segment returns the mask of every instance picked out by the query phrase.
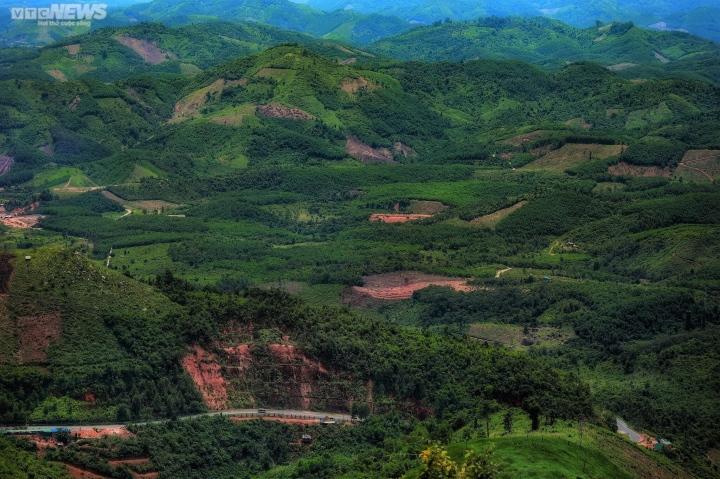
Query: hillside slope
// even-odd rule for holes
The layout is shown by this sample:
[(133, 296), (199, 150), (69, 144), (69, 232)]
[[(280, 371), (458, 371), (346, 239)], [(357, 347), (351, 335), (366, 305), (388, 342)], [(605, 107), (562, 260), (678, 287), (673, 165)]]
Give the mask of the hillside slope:
[(560, 22), (542, 18), (504, 18), (490, 17), (470, 22), (448, 22), (420, 28), (377, 42), (372, 48), (381, 54), (407, 60), (440, 61), (458, 61), (482, 58), (501, 59), (515, 59), (539, 65), (556, 67), (570, 62), (594, 61), (631, 78), (644, 78), (648, 76), (674, 76), (691, 75), (717, 82), (720, 78), (720, 46), (712, 42), (678, 32), (659, 32), (640, 29), (629, 24), (610, 24), (584, 29), (569, 26)]

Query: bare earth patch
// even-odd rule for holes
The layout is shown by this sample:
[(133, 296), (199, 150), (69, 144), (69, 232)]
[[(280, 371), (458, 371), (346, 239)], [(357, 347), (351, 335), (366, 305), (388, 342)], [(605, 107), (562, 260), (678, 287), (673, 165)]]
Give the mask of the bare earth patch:
[(327, 369), (318, 361), (311, 359), (301, 352), (293, 345), (286, 342), (279, 344), (269, 344), (268, 349), (275, 358), (279, 364), (283, 365), (287, 375), (294, 378), (293, 384), (287, 383), (290, 388), (289, 394), (295, 396), (299, 401), (300, 407), (304, 409), (309, 409), (312, 405), (314, 386), (319, 376), (326, 376), (329, 374)]
[(59, 313), (48, 313), (40, 315), (17, 317), (17, 329), (19, 336), (19, 349), (18, 354), (20, 363), (25, 364), (42, 364), (46, 362), (47, 358), (47, 351), (50, 345), (60, 338), (62, 330), (62, 321)]
[(79, 44), (69, 44), (71, 45), (67, 45), (64, 47), (69, 55), (75, 56), (79, 54), (81, 50), (81, 45)]
[(216, 114), (210, 117), (210, 121), (216, 124), (228, 126), (239, 126), (244, 123), (246, 119), (254, 115), (256, 111), (255, 105), (243, 105), (245, 106), (236, 107), (229, 111), (223, 111), (222, 113)]
[(4, 154), (0, 154), (0, 176), (7, 174), (12, 168), (14, 164), (14, 157)]
[(623, 177), (670, 177), (673, 171), (669, 168), (664, 168), (656, 166), (644, 166), (634, 165), (624, 162), (619, 163), (608, 168), (608, 173), (614, 176)]
[(471, 223), (475, 225), (494, 229), (498, 223), (513, 213), (526, 205), (528, 201), (521, 201), (511, 206), (472, 220)]
[(637, 66), (637, 64), (628, 62), (623, 62), (625, 63), (620, 63), (608, 66), (607, 69), (611, 71), (616, 72), (624, 71)]
[(363, 77), (358, 77), (356, 78), (347, 78), (342, 81), (341, 86), (342, 91), (348, 94), (353, 95), (362, 90), (374, 90), (380, 87)]
[(397, 301), (410, 299), (415, 292), (432, 286), (447, 287), (459, 292), (468, 292), (473, 291), (474, 287), (470, 286), (466, 278), (454, 278), (409, 271), (405, 271), (367, 276), (363, 278), (365, 285), (352, 287), (344, 299), (347, 304), (362, 305), (366, 300)]
[(412, 200), (407, 210), (408, 211), (413, 214), (435, 215), (449, 208), (448, 206), (438, 201), (416, 200)]
[(539, 159), (523, 167), (523, 169), (530, 170), (547, 170), (561, 172), (587, 161), (598, 159), (605, 159), (619, 155), (623, 152), (625, 145), (580, 144), (569, 144), (564, 144), (561, 148), (552, 151), (546, 154)]
[(0, 222), (6, 226), (15, 229), (28, 229), (36, 227), (44, 216), (40, 215), (24, 215), (2, 214), (0, 217)]
[(395, 163), (394, 157), (391, 151), (387, 148), (374, 148), (362, 142), (357, 138), (353, 136), (348, 136), (346, 142), (346, 153), (353, 158), (366, 164), (381, 163)]
[(228, 404), (228, 398), (226, 381), (221, 373), (221, 368), (216, 355), (208, 352), (201, 347), (196, 345), (189, 354), (182, 359), (182, 365), (184, 369), (191, 378), (195, 384), (196, 388), (201, 394), (206, 405), (212, 410), (222, 410), (227, 408)]
[(573, 118), (565, 122), (565, 125), (571, 128), (588, 130), (592, 128), (592, 124), (588, 123), (584, 118)]
[(275, 103), (272, 104), (260, 105), (257, 108), (258, 114), (266, 118), (276, 118), (300, 121), (308, 121), (313, 120), (316, 118), (311, 114), (299, 109), (290, 107)]
[(108, 437), (128, 438), (134, 435), (124, 426), (115, 426), (113, 427), (85, 427), (71, 428), (71, 434), (75, 437), (81, 439), (98, 439)]
[(196, 116), (205, 105), (210, 98), (221, 95), (225, 89), (233, 88), (246, 85), (248, 81), (244, 79), (227, 81), (223, 79), (219, 79), (209, 85), (199, 89), (183, 98), (177, 102), (174, 108), (173, 116), (170, 121), (172, 123), (179, 122)]
[(559, 346), (573, 337), (573, 332), (553, 327), (542, 327), (525, 329), (519, 325), (490, 323), (474, 323), (470, 325), (467, 335), (473, 338), (482, 341), (501, 344), (513, 348), (522, 348), (529, 347), (534, 345), (546, 347)]
[(68, 474), (74, 479), (111, 479), (106, 476), (101, 475), (88, 470), (77, 467), (69, 464), (65, 464)]
[(393, 151), (396, 155), (401, 156), (405, 158), (411, 158), (417, 156), (417, 152), (411, 147), (400, 142), (395, 142), (393, 146)]
[(147, 63), (153, 65), (161, 64), (168, 60), (177, 58), (171, 53), (160, 49), (155, 43), (126, 36), (116, 37), (116, 41), (132, 50), (142, 58)]
[(371, 222), (379, 222), (389, 224), (398, 224), (417, 221), (425, 219), (432, 218), (433, 214), (413, 214), (391, 213), (376, 213), (370, 215), (369, 220)]
[(677, 176), (696, 181), (708, 181), (712, 182), (720, 178), (720, 150), (690, 150), (685, 153), (683, 158), (675, 172)]
[(68, 80), (65, 74), (61, 71), (57, 69), (52, 69), (47, 71), (46, 72), (46, 73), (55, 79), (59, 81), (64, 82), (68, 81)]
[(501, 143), (514, 146), (521, 146), (531, 142), (551, 135), (557, 133), (556, 131), (552, 130), (536, 130), (534, 131), (518, 135), (514, 137), (507, 139)]

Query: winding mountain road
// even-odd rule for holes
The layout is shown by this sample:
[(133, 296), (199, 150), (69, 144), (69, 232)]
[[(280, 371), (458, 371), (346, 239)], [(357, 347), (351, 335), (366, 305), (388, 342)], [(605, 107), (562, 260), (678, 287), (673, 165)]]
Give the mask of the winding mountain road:
[[(179, 417), (178, 420), (191, 420), (206, 417), (216, 417), (220, 416), (265, 419), (290, 419), (313, 420), (324, 422), (347, 423), (353, 420), (351, 415), (338, 413), (297, 410), (273, 409), (233, 409), (222, 411), (216, 411)], [(112, 424), (35, 425), (23, 427), (0, 427), (0, 434), (25, 434), (48, 433), (60, 430), (68, 430), (71, 434), (89, 428), (103, 430), (121, 429), (131, 424), (136, 425), (149, 425), (170, 422), (169, 418), (149, 421), (128, 423)]]

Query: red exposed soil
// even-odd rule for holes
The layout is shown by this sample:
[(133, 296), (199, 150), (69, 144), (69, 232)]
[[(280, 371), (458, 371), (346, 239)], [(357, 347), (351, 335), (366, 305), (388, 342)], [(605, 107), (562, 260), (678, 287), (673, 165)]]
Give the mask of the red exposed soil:
[(252, 347), (247, 344), (240, 344), (224, 348), (223, 350), (227, 355), (229, 360), (232, 362), (233, 366), (243, 372), (247, 371), (252, 366)]
[(268, 104), (266, 105), (259, 105), (257, 108), (257, 112), (262, 116), (268, 118), (277, 118), (301, 121), (306, 121), (315, 120), (314, 116), (300, 109), (277, 104)]
[(112, 427), (98, 428), (90, 427), (76, 428), (72, 429), (72, 435), (79, 439), (96, 439), (108, 437), (114, 437), (127, 438), (132, 436), (132, 433), (123, 426), (119, 426), (117, 427)]
[(149, 463), (150, 459), (146, 457), (142, 458), (138, 458), (120, 459), (112, 460), (108, 461), (108, 464), (114, 467), (119, 467), (124, 465), (131, 466), (144, 465)]
[(35, 445), (37, 449), (41, 452), (47, 449), (53, 449), (59, 447), (61, 444), (55, 439), (51, 437), (48, 438), (37, 435), (29, 435), (27, 436), (18, 436), (18, 438), (23, 439)]
[(19, 317), (17, 320), (17, 329), (19, 332), (19, 359), (22, 364), (41, 364), (45, 362), (47, 358), (47, 350), (51, 344), (60, 338), (62, 329), (62, 321), (59, 313), (48, 313), (40, 315)]
[(394, 157), (391, 151), (387, 148), (375, 148), (363, 143), (357, 137), (349, 136), (346, 141), (346, 151), (348, 155), (366, 164), (379, 163), (395, 163)]
[(313, 385), (319, 375), (327, 375), (328, 371), (321, 363), (308, 357), (291, 344), (284, 343), (282, 344), (269, 344), (268, 349), (275, 358), (287, 371), (294, 379), (293, 383), (297, 385), (297, 390), (290, 392), (296, 394), (300, 401), (300, 406), (304, 409), (310, 409), (312, 401)]
[(22, 229), (27, 229), (35, 227), (39, 223), (43, 216), (39, 215), (23, 215), (17, 216), (13, 214), (4, 214), (0, 216), (0, 223), (11, 228)]
[(380, 222), (388, 224), (397, 224), (411, 222), (431, 218), (434, 216), (430, 214), (401, 214), (397, 213), (393, 214), (382, 214), (378, 213), (376, 214), (371, 214), (369, 220), (372, 222)]
[(212, 410), (222, 410), (227, 408), (228, 402), (227, 386), (224, 378), (221, 373), (221, 367), (216, 356), (206, 351), (201, 346), (195, 346), (190, 354), (187, 355), (183, 358), (182, 363), (184, 369), (194, 382), (196, 387), (202, 396), (207, 406)]
[(395, 272), (364, 277), (364, 286), (358, 286), (352, 287), (349, 297), (344, 298), (351, 304), (362, 304), (364, 299), (370, 299), (388, 301), (397, 301), (410, 299), (415, 292), (431, 286), (449, 287), (459, 292), (469, 292), (475, 289), (468, 284), (468, 279), (446, 277), (415, 272)]
[(619, 163), (608, 168), (609, 173), (614, 176), (639, 177), (670, 177), (673, 171), (669, 168), (663, 168), (656, 166), (639, 166), (623, 162)]
[(131, 49), (142, 58), (147, 63), (153, 65), (161, 64), (170, 59), (174, 59), (174, 55), (159, 48), (155, 43), (126, 36), (121, 36), (116, 38), (116, 41)]
[(65, 464), (65, 466), (70, 476), (74, 479), (110, 479), (105, 476), (95, 473), (91, 471), (74, 466), (73, 465)]
[(0, 176), (4, 175), (10, 171), (14, 163), (14, 158), (10, 156), (6, 155), (2, 154), (4, 155), (0, 155)]
[(243, 422), (260, 420), (277, 422), (285, 424), (296, 425), (301, 425), (312, 426), (320, 424), (320, 419), (299, 419), (295, 418), (273, 417), (268, 416), (256, 417), (238, 417), (230, 417), (231, 421), (238, 423)]

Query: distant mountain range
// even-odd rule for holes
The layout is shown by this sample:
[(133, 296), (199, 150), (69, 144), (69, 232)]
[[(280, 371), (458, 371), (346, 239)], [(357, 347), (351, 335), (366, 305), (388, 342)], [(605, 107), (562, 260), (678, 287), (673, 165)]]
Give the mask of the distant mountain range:
[(514, 59), (548, 67), (558, 67), (568, 63), (590, 61), (602, 64), (611, 70), (634, 78), (689, 75), (702, 77), (715, 82), (720, 81), (720, 45), (686, 33), (669, 31), (661, 32), (638, 28), (631, 23), (611, 23), (580, 29), (558, 21), (545, 18), (508, 18), (490, 17), (468, 22), (443, 22), (415, 29), (380, 41), (370, 47), (377, 54), (404, 60), (441, 61), (459, 61), (479, 59)]
[[(646, 0), (628, 5), (610, 0), (585, 4), (579, 0), (560, 6), (547, 0), (522, 0), (518, 2), (505, 0), (495, 2), (463, 0), (408, 0), (404, 2), (357, 0), (215, 0), (200, 2), (189, 0), (156, 0), (129, 6), (133, 0), (115, 0), (109, 2), (110, 10), (108, 19), (93, 22), (92, 28), (127, 25), (142, 22), (160, 22), (170, 25), (178, 25), (210, 21), (241, 22), (253, 21), (329, 39), (364, 45), (404, 32), (412, 28), (450, 19), (457, 20), (474, 20), (480, 17), (495, 16), (547, 17), (557, 19), (574, 26), (586, 28), (599, 22), (631, 21), (644, 28), (669, 31), (685, 31), (720, 42), (720, 7), (710, 0), (681, 0), (674, 2), (663, 0)], [(19, 2), (0, 0), (0, 46), (46, 45), (71, 35), (89, 32), (88, 26), (71, 27), (67, 26), (41, 27), (32, 21), (11, 21), (10, 8), (16, 6), (41, 6), (49, 3), (42, 0), (26, 0)]]
[(326, 11), (349, 9), (365, 13), (382, 12), (386, 15), (394, 15), (416, 24), (428, 24), (439, 20), (452, 19), (468, 20), (488, 16), (537, 16), (541, 15), (560, 20), (575, 26), (587, 27), (597, 22), (632, 21), (641, 26), (662, 29), (681, 29), (720, 42), (720, 9), (716, 0), (645, 0), (633, 2), (613, 0), (590, 1), (586, 0), (570, 0), (561, 3), (551, 0), (408, 0), (400, 2), (391, 0), (302, 0), (308, 5)]
[[(122, 8), (117, 2), (113, 3), (107, 19), (93, 22), (93, 28), (127, 25), (142, 22), (161, 22), (168, 25), (178, 25), (211, 21), (264, 23), (287, 30), (297, 31), (319, 37), (340, 40), (360, 45), (367, 44), (385, 37), (399, 33), (413, 27), (409, 22), (394, 16), (386, 16), (374, 13), (362, 13), (349, 10), (326, 12), (285, 0), (218, 0), (199, 2), (191, 0), (157, 0)], [(45, 45), (67, 36), (88, 32), (88, 27), (39, 27), (35, 21), (11, 21), (9, 7), (0, 9), (0, 46)]]

